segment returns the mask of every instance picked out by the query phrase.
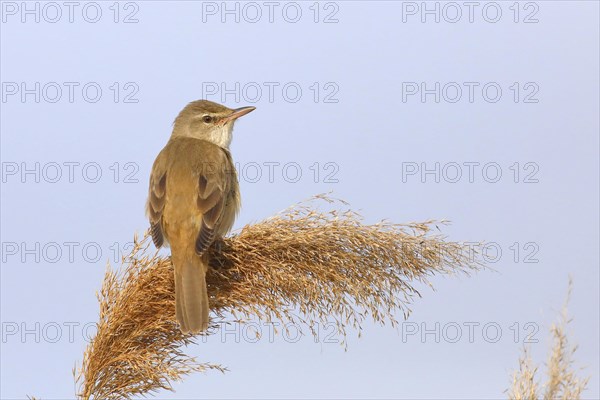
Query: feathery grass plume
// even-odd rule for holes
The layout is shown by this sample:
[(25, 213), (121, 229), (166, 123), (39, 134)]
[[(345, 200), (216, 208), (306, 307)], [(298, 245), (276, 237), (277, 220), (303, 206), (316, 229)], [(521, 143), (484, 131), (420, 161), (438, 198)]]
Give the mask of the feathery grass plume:
[(552, 324), (550, 330), (554, 342), (550, 354), (548, 362), (548, 379), (544, 399), (580, 399), (582, 393), (585, 389), (588, 383), (589, 377), (581, 378), (577, 376), (577, 372), (573, 368), (573, 356), (578, 348), (569, 344), (566, 329), (571, 320), (568, 316), (567, 308), (572, 292), (572, 281), (570, 277), (569, 281), (567, 297), (561, 311), (559, 322)]
[(134, 236), (134, 247), (130, 255), (123, 258), (125, 269), (118, 273), (108, 268), (98, 297), (100, 304), (100, 313), (97, 332), (85, 351), (82, 366), (76, 379), (76, 383), (82, 383), (78, 396), (85, 399), (118, 399), (147, 394), (162, 389), (170, 389), (170, 381), (191, 372), (221, 367), (209, 364), (199, 364), (192, 358), (185, 355), (180, 347), (193, 343), (193, 337), (181, 334), (173, 318), (174, 289), (168, 263), (155, 255), (149, 257), (147, 249), (150, 242), (146, 236), (140, 241)]
[[(353, 212), (336, 210), (335, 206), (346, 203), (321, 195), (308, 202), (298, 204), (264, 221), (249, 226), (210, 249), (216, 266), (208, 271), (207, 278), (213, 327), (206, 334), (214, 333), (215, 323), (225, 321), (227, 314), (242, 322), (252, 317), (267, 321), (279, 320), (285, 324), (294, 322), (301, 332), (302, 327), (315, 334), (311, 327), (316, 323), (335, 321), (338, 333), (345, 339), (347, 327), (361, 331), (361, 323), (368, 317), (381, 324), (397, 324), (396, 316), (400, 311), (406, 318), (413, 296), (421, 296), (414, 286), (416, 282), (428, 283), (428, 277), (435, 274), (473, 271), (483, 266), (473, 245), (467, 248), (461, 243), (445, 241), (444, 236), (430, 233), (435, 221), (402, 225), (383, 222), (372, 225), (361, 224), (361, 216)], [(170, 383), (195, 370), (224, 369), (214, 364), (198, 364), (182, 352), (181, 347), (193, 342), (193, 336), (181, 334), (175, 321), (173, 272), (170, 259), (148, 254), (149, 241), (147, 234), (141, 241), (135, 240), (135, 247), (130, 255), (123, 260), (125, 267), (122, 273), (107, 271), (100, 296), (100, 319), (95, 336), (86, 350), (78, 379), (81, 398), (127, 398), (170, 387)], [(315, 201), (332, 209), (322, 211), (313, 205)]]
[(512, 381), (509, 396), (510, 399), (519, 400), (537, 400), (538, 398), (539, 386), (536, 379), (536, 375), (538, 369), (533, 363), (529, 350), (526, 346), (523, 351), (523, 355), (519, 359), (519, 371), (514, 372), (512, 376)]
[(559, 321), (552, 324), (550, 331), (553, 341), (547, 365), (548, 381), (544, 384), (545, 390), (542, 396), (540, 385), (536, 380), (537, 367), (533, 367), (528, 348), (524, 348), (524, 354), (520, 359), (520, 369), (513, 374), (512, 382), (508, 398), (518, 400), (524, 399), (531, 400), (541, 399), (548, 400), (560, 399), (565, 400), (578, 400), (585, 389), (590, 377), (580, 378), (573, 368), (573, 356), (578, 346), (570, 346), (566, 331), (571, 320), (568, 316), (568, 304), (572, 291), (572, 280), (569, 278), (567, 297), (561, 311)]

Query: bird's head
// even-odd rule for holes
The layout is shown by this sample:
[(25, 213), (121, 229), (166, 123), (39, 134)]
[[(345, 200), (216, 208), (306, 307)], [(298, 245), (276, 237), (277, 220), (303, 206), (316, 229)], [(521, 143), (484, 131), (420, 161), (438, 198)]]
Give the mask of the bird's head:
[(190, 103), (180, 112), (174, 122), (172, 137), (181, 136), (197, 138), (211, 142), (223, 148), (228, 149), (232, 139), (233, 125), (238, 118), (254, 110), (256, 107), (243, 107), (235, 109), (230, 109), (222, 105), (206, 100), (198, 100)]

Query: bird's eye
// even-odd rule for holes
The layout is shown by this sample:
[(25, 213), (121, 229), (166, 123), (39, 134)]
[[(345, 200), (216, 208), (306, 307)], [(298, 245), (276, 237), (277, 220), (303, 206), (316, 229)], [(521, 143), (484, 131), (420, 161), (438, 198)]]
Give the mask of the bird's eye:
[(207, 123), (211, 123), (213, 121), (213, 117), (212, 117), (209, 115), (205, 115), (203, 118), (203, 122)]

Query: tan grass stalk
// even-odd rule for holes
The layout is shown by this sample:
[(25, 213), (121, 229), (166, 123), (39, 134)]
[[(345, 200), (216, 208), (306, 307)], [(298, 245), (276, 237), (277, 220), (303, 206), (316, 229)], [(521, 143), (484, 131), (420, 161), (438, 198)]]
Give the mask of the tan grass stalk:
[[(567, 332), (568, 325), (571, 321), (568, 316), (568, 304), (572, 290), (572, 280), (569, 278), (567, 297), (561, 311), (559, 321), (552, 324), (550, 331), (553, 342), (547, 365), (547, 382), (542, 386), (537, 381), (536, 375), (538, 368), (534, 367), (527, 346), (524, 350), (524, 355), (519, 359), (520, 369), (513, 373), (512, 382), (509, 391), (509, 398), (517, 400), (534, 400), (538, 399), (551, 400), (579, 400), (588, 383), (589, 377), (584, 378), (578, 377), (578, 371), (573, 368), (573, 356), (578, 346), (571, 346), (568, 341)], [(546, 388), (542, 394), (541, 386)]]
[(537, 367), (533, 365), (529, 349), (525, 347), (522, 355), (519, 359), (519, 371), (515, 371), (512, 376), (512, 381), (509, 393), (509, 398), (516, 400), (538, 400), (539, 387), (536, 376), (538, 369)]
[[(233, 319), (243, 321), (252, 317), (267, 321), (293, 322), (309, 331), (315, 322), (336, 321), (338, 333), (344, 338), (349, 327), (361, 331), (361, 324), (368, 316), (378, 323), (396, 325), (399, 312), (406, 318), (412, 298), (420, 295), (415, 286), (415, 282), (426, 283), (429, 275), (473, 271), (482, 266), (478, 259), (460, 243), (447, 241), (443, 237), (431, 232), (434, 222), (401, 225), (384, 222), (372, 225), (363, 224), (359, 215), (351, 211), (342, 212), (334, 208), (341, 204), (325, 196), (317, 196), (315, 200), (331, 209), (322, 212), (312, 203), (301, 203), (266, 220), (243, 228), (240, 232), (224, 240), (221, 250), (211, 249), (221, 268), (210, 270), (207, 276), (213, 323), (224, 321), (227, 315), (233, 315)], [(194, 336), (181, 334), (175, 321), (173, 272), (169, 258), (158, 256), (149, 246), (148, 236), (136, 241), (131, 255), (123, 259), (124, 267), (120, 273), (108, 269), (99, 297), (100, 315), (96, 334), (86, 350), (77, 380), (81, 398), (110, 399), (145, 395), (160, 389), (170, 389), (170, 383), (195, 370), (224, 369), (214, 364), (200, 364), (184, 354), (182, 347), (193, 342)]]
[(589, 377), (583, 378), (578, 377), (577, 372), (573, 367), (573, 356), (577, 350), (577, 346), (570, 346), (567, 334), (567, 328), (571, 320), (568, 316), (567, 308), (572, 292), (572, 280), (569, 281), (567, 297), (561, 311), (559, 321), (552, 324), (550, 329), (553, 339), (553, 346), (550, 353), (548, 363), (548, 379), (544, 396), (544, 400), (565, 399), (580, 399), (582, 393), (586, 388)]

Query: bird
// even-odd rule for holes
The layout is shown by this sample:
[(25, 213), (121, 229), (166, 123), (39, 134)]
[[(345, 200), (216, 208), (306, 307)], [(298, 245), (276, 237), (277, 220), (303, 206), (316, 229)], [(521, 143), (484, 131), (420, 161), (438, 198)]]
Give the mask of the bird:
[(252, 106), (233, 109), (208, 100), (196, 100), (186, 105), (176, 118), (170, 138), (153, 163), (149, 181), (149, 191), (146, 206), (146, 214), (149, 220), (151, 237), (156, 247), (170, 246), (175, 285), (175, 313), (181, 332), (197, 334), (207, 330), (209, 325), (209, 301), (206, 280), (210, 259), (207, 251), (214, 242), (219, 240), (230, 231), (241, 207), (241, 200), (237, 176), (230, 151), (234, 124), (238, 118), (254, 110)]

